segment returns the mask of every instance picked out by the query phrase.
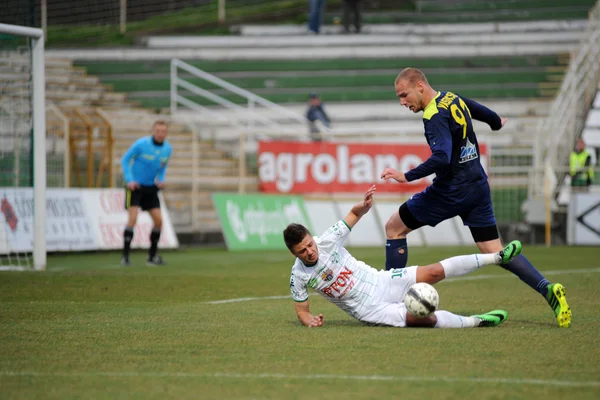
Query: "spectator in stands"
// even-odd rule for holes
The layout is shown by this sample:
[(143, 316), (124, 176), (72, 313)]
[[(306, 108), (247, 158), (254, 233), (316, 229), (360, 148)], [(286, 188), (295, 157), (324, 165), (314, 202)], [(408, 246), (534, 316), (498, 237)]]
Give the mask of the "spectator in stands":
[(309, 0), (309, 9), (308, 30), (309, 34), (319, 34), (320, 30), (320, 26), (322, 25), (326, 0)]
[(329, 128), (331, 124), (330, 120), (324, 109), (324, 106), (318, 94), (314, 93), (309, 93), (309, 100), (308, 108), (306, 116), (309, 121), (309, 126), (311, 139), (315, 141), (322, 141), (321, 129), (317, 125), (317, 121), (319, 121), (327, 128)]
[(350, 14), (354, 15), (353, 22), (356, 33), (360, 33), (361, 26), (360, 5), (360, 0), (344, 0), (343, 15), (343, 21), (345, 33), (350, 33), (350, 19), (351, 21)]
[(572, 191), (588, 191), (589, 187), (592, 183), (594, 176), (593, 166), (591, 160), (591, 155), (586, 149), (585, 143), (582, 139), (578, 139), (575, 150), (570, 154), (570, 170)]

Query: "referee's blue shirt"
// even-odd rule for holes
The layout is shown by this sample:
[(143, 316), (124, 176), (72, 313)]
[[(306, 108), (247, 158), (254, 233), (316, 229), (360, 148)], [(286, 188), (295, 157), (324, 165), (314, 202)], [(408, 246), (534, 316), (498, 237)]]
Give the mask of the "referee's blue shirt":
[(159, 144), (155, 143), (152, 136), (148, 136), (139, 139), (132, 145), (124, 155), (121, 163), (124, 175), (125, 182), (129, 183), (134, 181), (138, 183), (142, 186), (151, 186), (156, 184), (156, 182), (164, 182), (167, 165), (172, 151), (171, 145), (166, 140)]

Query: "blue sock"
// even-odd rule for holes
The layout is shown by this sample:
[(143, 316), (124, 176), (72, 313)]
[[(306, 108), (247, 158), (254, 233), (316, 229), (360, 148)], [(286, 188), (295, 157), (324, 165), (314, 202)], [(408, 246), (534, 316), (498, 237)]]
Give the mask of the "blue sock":
[(386, 242), (386, 270), (397, 268), (405, 268), (407, 263), (408, 257), (408, 250), (406, 238), (402, 239), (388, 239)]
[(550, 283), (529, 261), (525, 256), (519, 255), (513, 259), (510, 263), (501, 266), (511, 272), (528, 285), (545, 297), (548, 290), (547, 288)]

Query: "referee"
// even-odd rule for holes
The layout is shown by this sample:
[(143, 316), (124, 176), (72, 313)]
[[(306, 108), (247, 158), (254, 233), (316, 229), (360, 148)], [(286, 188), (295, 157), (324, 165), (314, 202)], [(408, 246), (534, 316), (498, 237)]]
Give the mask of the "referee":
[(158, 191), (164, 188), (165, 174), (172, 149), (170, 144), (166, 141), (168, 126), (166, 121), (158, 120), (152, 125), (152, 135), (138, 139), (128, 150), (124, 155), (121, 162), (126, 186), (126, 195), (125, 206), (128, 211), (128, 222), (124, 232), (124, 246), (120, 265), (127, 266), (131, 265), (129, 255), (137, 217), (140, 209), (149, 212), (153, 220), (154, 225), (150, 235), (150, 247), (147, 260), (147, 265), (162, 265), (166, 264), (157, 252), (157, 248), (161, 232), (162, 220)]

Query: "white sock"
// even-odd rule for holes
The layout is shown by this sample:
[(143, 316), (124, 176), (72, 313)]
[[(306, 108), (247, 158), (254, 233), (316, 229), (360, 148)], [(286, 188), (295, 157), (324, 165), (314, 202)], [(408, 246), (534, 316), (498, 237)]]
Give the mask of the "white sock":
[(434, 313), (437, 319), (436, 326), (435, 324), (434, 328), (471, 328), (476, 327), (480, 324), (480, 319), (473, 317), (467, 317), (454, 314), (447, 311), (439, 310)]
[(496, 264), (500, 262), (499, 257), (497, 253), (492, 253), (490, 254), (476, 254), (452, 257), (444, 260), (440, 262), (444, 269), (446, 278), (447, 278), (465, 275), (478, 269), (483, 266)]

